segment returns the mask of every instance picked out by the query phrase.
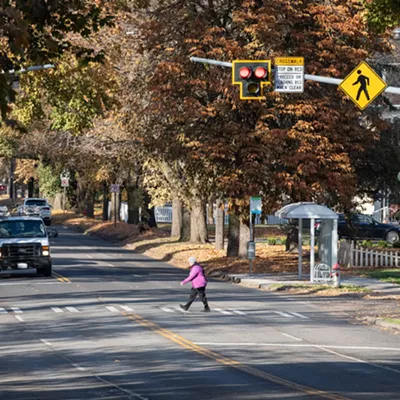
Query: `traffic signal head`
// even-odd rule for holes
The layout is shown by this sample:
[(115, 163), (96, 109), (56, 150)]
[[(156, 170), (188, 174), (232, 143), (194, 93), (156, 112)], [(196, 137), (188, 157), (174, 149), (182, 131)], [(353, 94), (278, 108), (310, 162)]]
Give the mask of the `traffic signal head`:
[(263, 87), (268, 84), (271, 84), (270, 80), (271, 72), (271, 60), (261, 60), (257, 61), (249, 60), (236, 60), (232, 62), (232, 80), (233, 84), (240, 84), (240, 99), (244, 100), (263, 99)]

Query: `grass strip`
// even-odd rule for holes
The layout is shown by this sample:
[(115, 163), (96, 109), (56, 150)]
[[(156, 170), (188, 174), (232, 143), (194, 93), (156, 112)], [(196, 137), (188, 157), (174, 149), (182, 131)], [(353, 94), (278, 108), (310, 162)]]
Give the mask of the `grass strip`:
[(366, 276), (370, 278), (378, 279), (383, 282), (398, 284), (400, 285), (400, 269), (385, 269), (383, 270), (379, 270), (371, 271), (366, 273)]

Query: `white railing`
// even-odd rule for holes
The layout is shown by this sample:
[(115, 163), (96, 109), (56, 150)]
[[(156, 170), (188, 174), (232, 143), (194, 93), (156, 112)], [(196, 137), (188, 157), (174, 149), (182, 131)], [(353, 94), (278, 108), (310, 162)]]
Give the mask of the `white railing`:
[(349, 267), (399, 267), (400, 263), (400, 256), (399, 251), (381, 250), (375, 250), (371, 248), (366, 248), (359, 246), (354, 246), (354, 242), (340, 242), (338, 253), (338, 260), (339, 264), (348, 266)]
[(155, 216), (156, 222), (171, 223), (172, 223), (172, 207), (155, 207)]

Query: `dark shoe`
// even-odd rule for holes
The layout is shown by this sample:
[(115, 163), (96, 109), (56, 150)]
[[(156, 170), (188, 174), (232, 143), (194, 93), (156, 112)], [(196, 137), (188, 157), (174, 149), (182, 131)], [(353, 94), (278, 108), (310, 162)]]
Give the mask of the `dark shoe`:
[(211, 311), (210, 308), (207, 308), (203, 309), (203, 312), (210, 312)]
[(188, 309), (187, 307), (181, 304), (180, 303), (180, 308), (184, 310), (185, 311), (189, 310)]

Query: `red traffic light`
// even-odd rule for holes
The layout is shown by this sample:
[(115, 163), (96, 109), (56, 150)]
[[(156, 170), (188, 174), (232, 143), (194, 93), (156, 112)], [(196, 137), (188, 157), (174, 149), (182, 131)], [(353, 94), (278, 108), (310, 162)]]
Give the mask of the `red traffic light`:
[(250, 77), (252, 73), (252, 71), (251, 69), (247, 67), (242, 67), (239, 72), (240, 78), (245, 79), (251, 78)]
[(255, 77), (259, 79), (262, 79), (266, 77), (268, 72), (264, 67), (257, 67), (254, 72)]

